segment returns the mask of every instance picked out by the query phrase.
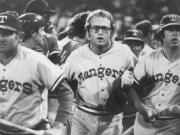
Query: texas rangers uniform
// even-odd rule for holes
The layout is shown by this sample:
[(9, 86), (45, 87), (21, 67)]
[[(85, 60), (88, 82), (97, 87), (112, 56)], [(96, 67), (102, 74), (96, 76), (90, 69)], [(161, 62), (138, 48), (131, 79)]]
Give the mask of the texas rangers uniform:
[[(43, 100), (42, 95), (43, 91), (45, 87), (52, 91), (53, 91), (55, 87), (59, 82), (63, 74), (61, 70), (55, 65), (53, 64), (43, 55), (27, 48), (19, 46), (19, 51), (17, 55), (13, 58), (9, 64), (5, 65), (0, 64), (0, 118), (7, 120), (16, 124), (31, 128), (34, 128), (34, 126), (46, 118), (47, 113), (44, 113), (42, 107), (41, 109), (41, 104)], [(0, 128), (0, 131), (4, 130)]]
[[(172, 106), (173, 105), (179, 105), (180, 103), (180, 72), (180, 60), (174, 61), (176, 62), (171, 62), (165, 57), (162, 48), (161, 50), (155, 51), (153, 52), (142, 60), (141, 62), (137, 64), (134, 70), (134, 74), (136, 79), (139, 80), (144, 76), (148, 75), (156, 77), (154, 77), (156, 81), (155, 85), (152, 90), (147, 96), (143, 98), (143, 102), (148, 106), (152, 107), (153, 108), (159, 113)], [(180, 133), (180, 117), (174, 115), (167, 112), (162, 115), (164, 116), (159, 116), (162, 120), (155, 120), (153, 123), (145, 122), (143, 118), (140, 114), (137, 114), (134, 127), (135, 135), (179, 135)], [(163, 120), (164, 117), (165, 119)]]
[(108, 98), (110, 94), (113, 81), (117, 78), (123, 74), (124, 70), (129, 69), (134, 66), (136, 58), (127, 45), (122, 44), (118, 42), (113, 42), (111, 48), (106, 52), (100, 55), (95, 54), (90, 48), (88, 43), (85, 45), (74, 51), (68, 58), (66, 62), (64, 67), (65, 71), (65, 76), (69, 79), (74, 79), (78, 81), (78, 91), (77, 104), (77, 108), (75, 112), (72, 127), (72, 135), (82, 135), (91, 133), (92, 134), (103, 135), (115, 133), (121, 133), (122, 129), (122, 119), (121, 115), (117, 116), (113, 118), (113, 117), (107, 114), (105, 107)]

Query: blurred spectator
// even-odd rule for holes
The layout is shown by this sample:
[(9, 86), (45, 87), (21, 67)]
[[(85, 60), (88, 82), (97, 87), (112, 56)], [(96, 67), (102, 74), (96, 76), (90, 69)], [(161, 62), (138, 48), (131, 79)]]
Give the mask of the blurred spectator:
[(127, 30), (133, 27), (134, 23), (133, 25), (133, 17), (131, 16), (124, 16), (122, 22), (122, 29), (121, 30), (118, 38), (121, 40), (123, 40), (124, 35)]

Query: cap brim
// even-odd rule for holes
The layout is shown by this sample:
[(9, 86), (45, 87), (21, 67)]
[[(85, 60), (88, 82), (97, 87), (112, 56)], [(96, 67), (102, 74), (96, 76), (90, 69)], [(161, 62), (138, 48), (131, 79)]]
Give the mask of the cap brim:
[(134, 40), (143, 42), (143, 40), (139, 38), (129, 37), (125, 38), (124, 37), (124, 41), (130, 40)]
[(0, 29), (4, 29), (16, 32), (17, 30), (11, 27), (3, 25), (0, 25)]
[(169, 23), (171, 24), (167, 24), (165, 25), (160, 27), (161, 29), (166, 28), (170, 26), (179, 26), (180, 28), (180, 24), (178, 23)]

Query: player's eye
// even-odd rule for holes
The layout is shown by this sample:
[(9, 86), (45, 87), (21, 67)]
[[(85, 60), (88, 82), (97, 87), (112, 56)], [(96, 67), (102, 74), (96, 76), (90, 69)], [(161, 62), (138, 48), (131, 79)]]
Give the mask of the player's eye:
[(5, 29), (0, 29), (0, 35), (4, 37), (9, 36), (15, 33), (13, 32), (15, 31), (12, 31)]

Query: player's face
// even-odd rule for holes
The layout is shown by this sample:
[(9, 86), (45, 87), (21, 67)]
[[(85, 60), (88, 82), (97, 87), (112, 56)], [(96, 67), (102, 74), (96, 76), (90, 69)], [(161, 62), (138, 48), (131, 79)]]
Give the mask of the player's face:
[(44, 44), (43, 35), (45, 35), (44, 28), (45, 27), (40, 27), (38, 30), (38, 32), (34, 33), (33, 37), (35, 41), (36, 41), (41, 44)]
[(100, 17), (95, 16), (95, 17), (92, 18), (90, 22), (91, 26), (90, 24), (89, 36), (90, 44), (91, 42), (92, 46), (100, 47), (104, 47), (109, 46), (109, 45), (111, 41), (111, 29), (110, 20), (106, 18)]
[(19, 38), (18, 34), (17, 34), (14, 32), (8, 30), (2, 29), (0, 29), (0, 53), (7, 53), (5, 54), (12, 52), (12, 51), (16, 51), (18, 46)]
[(139, 55), (143, 48), (143, 43), (140, 41), (134, 40), (130, 40), (125, 42), (131, 49), (134, 54), (138, 57), (139, 57)]
[(179, 27), (171, 26), (173, 27), (169, 27), (164, 30), (164, 36), (163, 40), (165, 45), (171, 47), (175, 47), (179, 46), (180, 48), (180, 27)]

